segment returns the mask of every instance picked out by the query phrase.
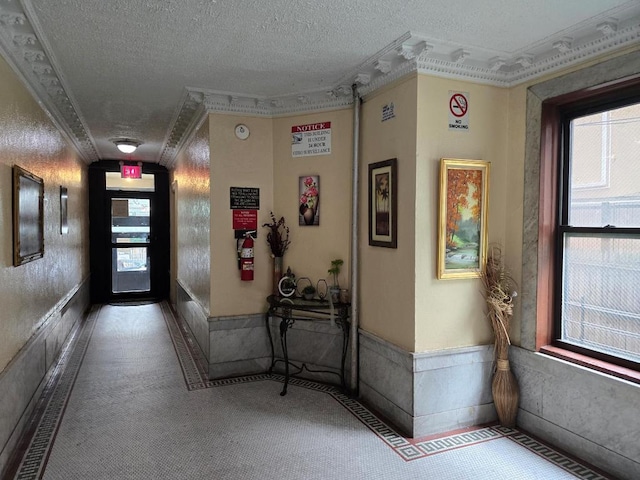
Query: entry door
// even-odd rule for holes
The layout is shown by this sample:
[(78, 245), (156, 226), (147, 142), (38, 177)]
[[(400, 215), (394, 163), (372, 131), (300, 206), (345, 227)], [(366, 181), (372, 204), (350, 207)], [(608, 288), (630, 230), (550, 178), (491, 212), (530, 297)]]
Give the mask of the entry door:
[(119, 165), (116, 161), (102, 161), (89, 165), (89, 184), (91, 299), (92, 303), (106, 303), (116, 301), (160, 300), (168, 298), (169, 290), (170, 227), (169, 208), (169, 177), (166, 168), (153, 164), (144, 164), (142, 179), (130, 180), (120, 178)]
[(142, 294), (151, 292), (151, 271), (153, 267), (150, 254), (152, 250), (151, 213), (151, 198), (127, 197), (121, 198), (111, 198), (111, 295), (134, 293)]

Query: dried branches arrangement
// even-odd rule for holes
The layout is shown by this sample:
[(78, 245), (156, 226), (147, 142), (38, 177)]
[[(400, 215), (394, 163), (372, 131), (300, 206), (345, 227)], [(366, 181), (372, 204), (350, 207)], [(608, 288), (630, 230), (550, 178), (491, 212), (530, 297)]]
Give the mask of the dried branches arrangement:
[(484, 294), (488, 309), (488, 315), (494, 334), (494, 349), (495, 371), (492, 383), (492, 391), (495, 405), (501, 424), (507, 427), (514, 427), (518, 408), (519, 390), (517, 381), (510, 369), (508, 357), (510, 341), (509, 335), (514, 299), (517, 295), (515, 288), (516, 284), (505, 268), (501, 247), (494, 245), (489, 248), (485, 270), (481, 275), (484, 288)]
[(289, 227), (286, 226), (284, 217), (280, 217), (278, 221), (272, 211), (270, 213), (271, 219), (271, 223), (263, 224), (263, 227), (269, 227), (269, 232), (267, 235), (267, 242), (271, 250), (273, 257), (282, 257), (290, 244), (289, 235)]

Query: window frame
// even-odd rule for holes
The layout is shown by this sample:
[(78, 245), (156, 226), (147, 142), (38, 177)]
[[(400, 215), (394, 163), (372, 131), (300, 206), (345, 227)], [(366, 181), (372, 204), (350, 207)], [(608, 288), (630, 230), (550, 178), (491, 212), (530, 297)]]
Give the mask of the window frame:
[(561, 340), (562, 318), (562, 285), (563, 247), (565, 234), (572, 233), (619, 235), (640, 235), (640, 228), (590, 227), (575, 227), (568, 225), (569, 187), (570, 121), (576, 118), (640, 102), (640, 79), (636, 77), (566, 94), (543, 101), (541, 107), (541, 127), (539, 221), (539, 231), (540, 251), (548, 253), (547, 259), (540, 262), (538, 285), (538, 328), (535, 347), (542, 352), (635, 381), (640, 381), (640, 363), (586, 348)]

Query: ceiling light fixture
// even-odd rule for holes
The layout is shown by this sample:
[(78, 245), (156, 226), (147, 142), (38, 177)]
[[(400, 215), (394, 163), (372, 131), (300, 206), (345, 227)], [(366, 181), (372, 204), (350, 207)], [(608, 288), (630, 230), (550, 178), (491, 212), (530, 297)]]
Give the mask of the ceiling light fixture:
[(140, 144), (141, 143), (133, 140), (124, 139), (119, 140), (115, 140), (114, 142), (118, 149), (122, 152), (128, 154), (133, 153), (137, 149)]

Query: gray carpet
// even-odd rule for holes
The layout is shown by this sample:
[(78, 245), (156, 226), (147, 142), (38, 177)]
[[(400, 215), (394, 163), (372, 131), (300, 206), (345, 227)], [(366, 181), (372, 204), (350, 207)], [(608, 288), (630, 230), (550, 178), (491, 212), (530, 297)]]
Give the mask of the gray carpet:
[[(226, 382), (201, 382), (204, 388), (189, 388), (185, 363), (197, 364), (197, 359), (177, 358), (185, 355), (184, 343), (193, 341), (182, 337), (166, 304), (95, 307), (78, 338), (55, 394), (15, 478), (40, 478), (60, 480), (91, 479), (430, 479), (597, 479), (606, 478), (515, 430), (490, 427), (428, 441), (403, 439), (377, 419), (372, 422), (370, 412), (335, 389), (304, 381), (293, 381), (286, 397), (280, 397), (281, 377), (261, 375)], [(419, 452), (411, 457), (406, 451)]]

